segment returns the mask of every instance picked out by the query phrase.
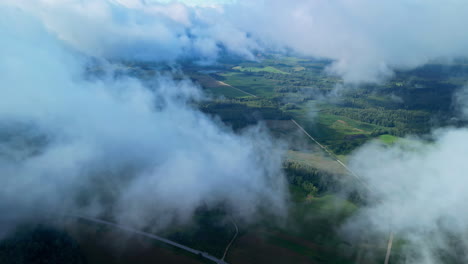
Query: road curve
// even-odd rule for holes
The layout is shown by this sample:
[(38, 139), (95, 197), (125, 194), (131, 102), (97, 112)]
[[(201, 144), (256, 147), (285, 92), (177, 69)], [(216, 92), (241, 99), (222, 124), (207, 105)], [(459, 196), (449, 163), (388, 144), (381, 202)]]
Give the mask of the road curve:
[(237, 236), (239, 231), (237, 226), (233, 219), (232, 218), (230, 219), (235, 228), (236, 231), (233, 237), (227, 246), (221, 259), (224, 261), (225, 258), (227, 254), (229, 249), (235, 240)]
[(110, 226), (136, 234), (140, 235), (168, 244), (196, 255), (201, 256), (216, 263), (221, 264), (229, 264), (221, 259), (219, 259), (205, 252), (200, 251), (186, 246), (165, 238), (149, 233), (141, 231), (128, 227), (120, 225), (115, 223), (100, 219), (83, 216), (77, 215), (68, 215), (75, 218), (84, 220), (105, 225)]

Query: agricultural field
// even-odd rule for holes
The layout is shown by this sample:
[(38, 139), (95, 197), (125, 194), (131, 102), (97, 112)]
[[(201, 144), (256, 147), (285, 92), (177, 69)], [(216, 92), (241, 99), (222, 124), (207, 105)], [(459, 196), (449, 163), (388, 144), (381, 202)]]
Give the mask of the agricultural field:
[[(287, 216), (279, 218), (264, 214), (248, 223), (234, 219), (238, 233), (226, 257), (227, 263), (354, 263), (358, 260), (362, 263), (382, 262), (388, 237), (384, 234), (363, 234), (359, 240), (343, 236), (340, 228), (362, 205), (361, 186), (337, 160), (346, 163), (347, 156), (366, 142), (372, 141), (387, 145), (406, 141), (405, 136), (427, 133), (434, 124), (457, 126), (461, 124), (459, 120), (440, 119), (440, 116), (453, 115), (451, 108), (447, 108), (456, 85), (468, 79), (464, 74), (435, 76), (430, 72), (437, 71), (437, 66), (431, 65), (409, 72), (397, 72), (394, 78), (383, 84), (343, 88), (343, 83), (339, 78), (325, 74), (324, 70), (330, 62), (307, 58), (287, 57), (270, 54), (264, 56), (257, 62), (248, 62), (224, 60), (218, 65), (207, 68), (196, 65), (187, 65), (182, 68), (181, 78), (187, 77), (203, 89), (208, 97), (196, 105), (201, 111), (223, 123), (227, 129), (238, 132), (251, 125), (260, 124), (266, 127), (271, 135), (285, 150), (283, 169), (288, 185), (290, 198)], [(211, 263), (199, 256), (185, 252), (162, 243), (83, 221), (72, 221), (59, 232), (66, 232), (70, 241), (82, 245), (77, 256), (93, 263), (131, 263), (161, 261), (165, 263)], [(229, 215), (221, 206), (218, 210), (198, 210), (194, 221), (187, 225), (174, 227), (159, 234), (172, 240), (220, 258), (236, 232)], [(119, 249), (118, 256), (112, 253), (120, 244), (107, 241), (117, 241), (116, 236), (135, 246), (127, 249)], [(132, 65), (132, 69), (139, 78), (151, 80), (152, 70), (137, 70), (138, 66)], [(405, 241), (396, 241), (393, 256), (398, 259), (400, 246)], [(2, 244), (0, 248), (0, 258), (3, 248), (8, 248), (10, 244)], [(313, 142), (306, 132), (325, 148)], [(466, 66), (458, 66), (459, 71), (464, 72)], [(443, 94), (438, 89), (445, 89)]]
[[(267, 127), (273, 137), (287, 147), (283, 167), (289, 185), (290, 199), (289, 211), (285, 219), (276, 219), (266, 214), (250, 222), (235, 221), (239, 231), (226, 258), (227, 263), (357, 263), (374, 263), (383, 261), (388, 237), (384, 234), (362, 234), (359, 240), (344, 237), (339, 229), (361, 206), (362, 199), (360, 191), (362, 187), (336, 159), (346, 162), (348, 155), (365, 143), (371, 141), (386, 145), (405, 142), (405, 136), (427, 133), (435, 124), (457, 126), (462, 121), (441, 119), (440, 116), (453, 115), (453, 109), (445, 107), (451, 104), (451, 95), (458, 84), (468, 80), (465, 66), (449, 66), (458, 69), (458, 74), (433, 74), (440, 71), (439, 65), (430, 65), (408, 72), (397, 72), (393, 78), (381, 84), (346, 87), (339, 78), (323, 73), (330, 62), (306, 58), (288, 57), (271, 54), (262, 56), (256, 63), (225, 59), (218, 65), (207, 68), (195, 65), (186, 65), (181, 72), (201, 87), (210, 98), (198, 104), (199, 109), (224, 123), (227, 128), (237, 132), (251, 125), (260, 124)], [(220, 257), (236, 232), (225, 211), (221, 208), (213, 211), (199, 210), (192, 224), (167, 230), (162, 235), (178, 242)], [(206, 263), (203, 259), (158, 243), (146, 241), (146, 248), (157, 258), (167, 259), (167, 263)], [(102, 258), (95, 248), (103, 245), (93, 245), (84, 251), (94, 258)], [(395, 241), (393, 259), (399, 258), (402, 241)], [(310, 139), (298, 125), (324, 146), (325, 150)], [(106, 263), (121, 263), (116, 259), (106, 259)]]
[[(220, 117), (227, 124), (236, 129), (263, 122), (275, 137), (288, 143), (289, 149), (286, 154), (285, 170), (290, 186), (292, 206), (287, 224), (279, 225), (261, 221), (253, 225), (244, 226), (227, 260), (233, 263), (353, 263), (358, 260), (362, 263), (382, 262), (388, 237), (383, 236), (377, 237), (371, 235), (361, 241), (343, 240), (338, 227), (360, 207), (360, 196), (342, 195), (344, 190), (349, 191), (359, 185), (349, 177), (348, 173), (335, 159), (346, 161), (348, 155), (367, 142), (372, 141), (387, 145), (408, 141), (405, 136), (425, 134), (436, 125), (460, 125), (459, 120), (448, 120), (440, 117), (454, 115), (453, 109), (445, 107), (452, 104), (452, 94), (456, 86), (468, 80), (465, 66), (444, 66), (457, 68), (458, 74), (433, 75), (441, 69), (437, 66), (430, 65), (408, 72), (397, 72), (393, 79), (380, 84), (344, 88), (341, 80), (323, 73), (329, 62), (301, 58), (266, 55), (258, 63), (225, 61), (216, 71), (209, 74), (209, 78), (227, 84), (255, 96), (225, 93), (223, 100), (217, 100), (216, 104), (230, 103), (230, 110), (246, 108), (239, 114), (228, 115), (228, 108), (216, 109), (215, 105), (202, 106), (203, 110)], [(325, 152), (314, 143), (289, 120), (294, 120), (332, 153)], [(399, 258), (402, 241), (396, 241), (393, 256), (394, 261)], [(218, 88), (200, 82), (209, 94)]]
[(374, 1), (288, 0), (96, 0), (54, 1), (0, 0), (0, 23), (1, 41), (0, 80), (3, 91), (0, 113), (0, 264), (132, 264), (136, 263), (219, 264), (449, 264), (468, 263), (468, 176), (468, 35), (462, 26), (468, 24), (468, 1), (390, 1), (383, 6)]
[[(225, 60), (212, 72), (208, 74), (209, 78), (236, 88), (237, 92), (230, 91), (225, 87), (217, 87), (200, 80), (201, 85), (208, 93), (219, 94), (224, 92), (224, 98), (236, 103), (260, 107), (266, 106), (276, 108), (297, 121), (310, 133), (337, 155), (345, 156), (369, 140), (380, 138), (386, 144), (393, 142), (394, 138), (428, 133), (433, 126), (460, 125), (461, 120), (441, 118), (453, 114), (452, 94), (458, 85), (468, 80), (468, 68), (465, 64), (443, 65), (429, 65), (407, 72), (397, 72), (393, 78), (380, 84), (345, 87), (340, 79), (323, 73), (330, 61), (283, 56), (272, 54), (265, 54), (260, 57), (258, 62), (245, 62)], [(244, 100), (248, 94), (252, 95), (250, 99)], [(243, 95), (239, 90), (246, 92)]]
[(277, 73), (284, 74), (288, 74), (290, 73), (284, 72), (276, 68), (271, 66), (261, 67), (248, 67), (237, 66), (232, 68), (232, 69), (235, 70), (242, 72), (264, 72)]

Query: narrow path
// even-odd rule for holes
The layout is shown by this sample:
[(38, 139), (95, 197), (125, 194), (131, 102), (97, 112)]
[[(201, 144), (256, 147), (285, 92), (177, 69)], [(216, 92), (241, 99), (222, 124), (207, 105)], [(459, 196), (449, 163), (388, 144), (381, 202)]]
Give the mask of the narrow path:
[(391, 230), (390, 235), (388, 242), (386, 255), (385, 259), (384, 264), (388, 264), (389, 262), (391, 252), (393, 241), (394, 236), (392, 231)]
[(290, 120), (308, 137), (315, 143), (331, 157), (341, 166), (352, 175), (362, 184), (366, 185), (362, 179), (340, 160), (337, 158), (335, 154), (334, 154), (321, 144), (314, 138), (300, 125), (293, 119)]
[(111, 222), (95, 218), (88, 217), (76, 215), (68, 215), (70, 216), (79, 219), (114, 227), (133, 233), (137, 234), (168, 244), (178, 248), (184, 250), (212, 261), (219, 264), (228, 264), (223, 259), (219, 259), (205, 252), (200, 251), (186, 246), (165, 238), (150, 233), (139, 231), (139, 230), (124, 226)]
[(234, 89), (246, 94), (254, 97), (258, 97), (255, 95), (250, 93), (235, 87), (226, 83), (222, 81), (218, 81), (217, 80), (218, 84), (225, 86), (227, 86)]
[(230, 219), (235, 228), (236, 231), (233, 237), (227, 246), (221, 259), (222, 260), (224, 261), (229, 249), (230, 249), (231, 246), (237, 237), (238, 235), (238, 231), (239, 231), (237, 226), (233, 219), (232, 218)]
[[(321, 144), (314, 138), (300, 125), (293, 119), (290, 120), (304, 133), (314, 142), (328, 154), (339, 164), (358, 180), (358, 182), (362, 184), (369, 192), (373, 192), (371, 188), (369, 186), (360, 176), (355, 173), (332, 153), (324, 146)], [(387, 246), (386, 256), (384, 264), (388, 264), (389, 262), (389, 258), (391, 253), (393, 241), (394, 236), (393, 231), (390, 231), (390, 235)]]

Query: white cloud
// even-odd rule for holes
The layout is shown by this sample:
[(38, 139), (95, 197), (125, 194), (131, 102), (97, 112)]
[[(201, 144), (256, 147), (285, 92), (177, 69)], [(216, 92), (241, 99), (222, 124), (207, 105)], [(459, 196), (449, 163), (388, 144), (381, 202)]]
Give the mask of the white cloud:
[(222, 44), (229, 52), (254, 60), (253, 52), (267, 48), (281, 48), (288, 47), (304, 55), (330, 58), (336, 61), (330, 66), (329, 72), (340, 75), (348, 82), (378, 81), (392, 75), (393, 70), (414, 68), (435, 59), (467, 56), (468, 37), (463, 33), (468, 5), (465, 1), (451, 0), (443, 3), (433, 0), (426, 1), (386, 0), (377, 3), (371, 0), (348, 0), (326, 1), (321, 0), (213, 1), (203, 3), (176, 1), (170, 2), (125, 0), (81, 1), (76, 0), (58, 1), (54, 0), (20, 1), (7, 1), (19, 7), (39, 17), (50, 30), (79, 50), (91, 55), (111, 58), (169, 61), (182, 57), (198, 57), (203, 60), (215, 60)]
[[(188, 80), (174, 81), (171, 76), (157, 75), (151, 81), (152, 89), (147, 88), (137, 80), (125, 75), (115, 77), (111, 65), (99, 65), (107, 73), (100, 77), (86, 78), (87, 57), (72, 51), (52, 34), (48, 33), (37, 19), (18, 9), (3, 8), (1, 12), (0, 33), (4, 38), (0, 45), (0, 73), (2, 97), (0, 105), (0, 123), (3, 136), (0, 142), (0, 172), (2, 179), (0, 190), (0, 208), (25, 207), (27, 211), (15, 210), (8, 212), (33, 214), (37, 211), (48, 210), (63, 212), (78, 210), (98, 214), (110, 211), (119, 221), (143, 227), (150, 218), (158, 223), (154, 228), (163, 228), (169, 224), (187, 221), (196, 209), (203, 206), (210, 208), (223, 204), (231, 213), (245, 219), (253, 218), (261, 207), (275, 214), (283, 214), (286, 207), (287, 192), (281, 168), (281, 147), (273, 143), (267, 131), (258, 126), (237, 134), (195, 109), (189, 102), (201, 100), (203, 96), (199, 88)], [(73, 12), (64, 16), (73, 17)]]
[(309, 0), (295, 0), (291, 1), (274, 0), (270, 1), (255, 1), (243, 2), (244, 6), (237, 13), (243, 28), (262, 38), (265, 43), (279, 43), (290, 47), (303, 54), (336, 59), (330, 70), (343, 76), (345, 80), (353, 82), (378, 80), (391, 74), (393, 69), (411, 68), (422, 65), (430, 60), (445, 57), (467, 56), (468, 35), (462, 33), (466, 20), (468, 5), (466, 1), (453, 0), (442, 3), (434, 0), (426, 1), (386, 0), (382, 1), (362, 0), (339, 0), (335, 1)]
[[(175, 2), (167, 3), (146, 3), (142, 1), (115, 0), (91, 1), (70, 0), (64, 1), (39, 0), (33, 1), (8, 1), (11, 6), (18, 7), (28, 13), (37, 17), (48, 29), (73, 48), (88, 55), (113, 59), (156, 61), (172, 62), (181, 58), (197, 58), (203, 60), (216, 60), (221, 45), (231, 53), (252, 58), (252, 51), (260, 48), (253, 39), (248, 38), (245, 32), (241, 31), (233, 24), (223, 19), (223, 10), (218, 5), (210, 6), (188, 6), (184, 4)], [(210, 43), (202, 47), (200, 43)]]
[[(365, 179), (371, 190), (371, 196), (374, 200), (370, 205), (362, 209), (348, 224), (347, 231), (360, 229), (377, 231), (387, 235), (391, 231), (395, 232), (395, 236), (399, 240), (403, 239), (410, 242), (400, 249), (405, 256), (407, 263), (444, 263), (451, 260), (463, 262), (468, 261), (468, 256), (458, 249), (468, 247), (468, 213), (465, 209), (468, 196), (466, 189), (468, 182), (466, 157), (468, 156), (468, 128), (460, 128), (448, 127), (436, 130), (424, 139), (415, 137), (400, 141), (390, 147), (377, 142), (370, 143), (357, 150), (350, 158), (350, 165), (353, 171)], [(466, 87), (455, 94), (462, 118), (466, 118)]]

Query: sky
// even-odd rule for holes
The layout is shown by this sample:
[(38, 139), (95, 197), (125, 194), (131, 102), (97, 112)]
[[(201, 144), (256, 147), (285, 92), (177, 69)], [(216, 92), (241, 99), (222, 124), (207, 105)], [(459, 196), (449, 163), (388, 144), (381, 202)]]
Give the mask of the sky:
[[(181, 1), (176, 1), (182, 3), (183, 3), (187, 5), (198, 6), (208, 5), (231, 4), (237, 2), (236, 0), (179, 0)], [(148, 4), (155, 3), (169, 3), (176, 2), (173, 0), (146, 0), (146, 3), (150, 3)], [(120, 0), (122, 1), (129, 1), (127, 0)], [(120, 1), (119, 0), (115, 0), (118, 1)]]

